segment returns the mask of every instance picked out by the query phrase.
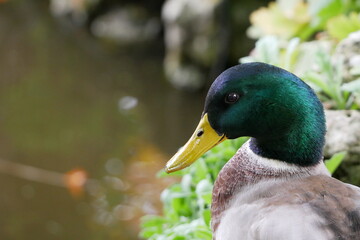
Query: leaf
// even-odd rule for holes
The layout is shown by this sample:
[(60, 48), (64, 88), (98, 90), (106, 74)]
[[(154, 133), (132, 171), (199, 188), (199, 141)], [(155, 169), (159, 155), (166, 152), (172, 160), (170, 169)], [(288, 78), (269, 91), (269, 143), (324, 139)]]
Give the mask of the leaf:
[(206, 194), (212, 191), (213, 185), (208, 181), (210, 180), (204, 179), (202, 180), (197, 184), (196, 189), (196, 193), (199, 195)]
[(353, 12), (348, 15), (349, 16), (342, 15), (331, 18), (327, 23), (326, 28), (330, 36), (339, 39), (337, 40), (341, 40), (347, 37), (351, 33), (360, 30), (360, 15), (357, 13)]
[(317, 86), (319, 90), (326, 92), (324, 93), (329, 93), (330, 91), (326, 82), (323, 78), (323, 76), (315, 72), (308, 72), (304, 77), (305, 80), (311, 83), (312, 83)]
[(269, 35), (274, 35), (278, 36), (283, 39), (287, 39), (292, 37), (302, 29), (310, 21), (310, 17), (307, 12), (307, 4), (303, 1), (291, 1), (290, 4), (283, 0), (284, 1), (278, 2), (270, 2), (267, 8), (263, 7), (253, 12), (250, 16), (250, 20), (254, 28), (257, 28), (252, 32), (257, 32), (261, 34), (258, 37)]
[(192, 180), (192, 176), (189, 174), (185, 174), (187, 175), (184, 175), (181, 181), (181, 183), (182, 191), (186, 192), (190, 192), (191, 190)]
[(266, 36), (261, 38), (256, 42), (254, 51), (252, 52), (250, 56), (243, 58), (239, 59), (241, 63), (252, 62), (262, 62), (278, 66), (280, 62), (280, 45), (279, 40), (277, 37), (273, 36)]
[(211, 213), (210, 209), (205, 209), (202, 214), (203, 219), (207, 226), (210, 226), (211, 217)]
[(357, 79), (348, 83), (343, 84), (341, 88), (342, 90), (351, 92), (360, 91), (360, 78)]
[(311, 21), (313, 26), (317, 26), (320, 28), (325, 24), (327, 20), (342, 13), (344, 10), (344, 5), (342, 0), (309, 0), (309, 12), (312, 16), (312, 21)]
[(300, 39), (298, 38), (294, 38), (290, 40), (286, 49), (285, 55), (284, 58), (284, 63), (282, 64), (286, 70), (290, 71), (291, 69), (291, 67), (294, 63), (297, 53), (297, 49), (300, 43)]
[(331, 174), (333, 174), (341, 163), (346, 155), (347, 152), (345, 151), (341, 152), (340, 152), (333, 155), (329, 160), (325, 161), (325, 164), (328, 170)]
[(263, 38), (256, 42), (256, 49), (258, 49), (258, 54), (260, 58), (261, 59), (266, 63), (273, 64), (277, 65), (279, 61), (279, 42), (277, 38), (273, 36), (268, 36)]
[(208, 227), (208, 229), (202, 228), (201, 230), (201, 228), (196, 231), (195, 230), (194, 236), (195, 236), (197, 240), (212, 240), (212, 233)]
[(148, 215), (141, 218), (141, 226), (143, 227), (160, 226), (166, 222), (166, 219), (165, 221), (164, 217), (153, 215)]
[(183, 236), (177, 236), (172, 239), (174, 240), (185, 240), (187, 239)]

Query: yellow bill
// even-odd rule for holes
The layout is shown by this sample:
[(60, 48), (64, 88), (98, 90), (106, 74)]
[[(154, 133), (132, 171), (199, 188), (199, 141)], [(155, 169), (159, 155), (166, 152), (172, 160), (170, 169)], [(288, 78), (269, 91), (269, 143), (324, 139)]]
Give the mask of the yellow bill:
[(194, 162), (206, 152), (212, 148), (226, 139), (225, 135), (221, 135), (219, 136), (209, 123), (207, 114), (205, 114), (200, 121), (195, 131), (191, 137), (185, 145), (168, 161), (164, 170), (168, 173), (174, 172), (180, 170), (189, 166)]

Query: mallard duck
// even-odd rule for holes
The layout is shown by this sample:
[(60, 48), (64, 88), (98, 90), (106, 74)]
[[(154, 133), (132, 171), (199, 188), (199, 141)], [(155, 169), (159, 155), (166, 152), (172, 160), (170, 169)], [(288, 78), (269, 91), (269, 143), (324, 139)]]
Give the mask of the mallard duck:
[(217, 240), (251, 240), (255, 239), (280, 240), (303, 240), (360, 239), (360, 188), (344, 183), (331, 177), (323, 162), (322, 150), (324, 145), (326, 128), (323, 106), (311, 88), (298, 77), (278, 67), (262, 63), (248, 63), (231, 67), (218, 76), (210, 88), (206, 98), (204, 110), (199, 124), (188, 142), (166, 164), (165, 171), (170, 173), (187, 167), (207, 151), (224, 140), (247, 136), (251, 137), (227, 163), (220, 172), (214, 184), (211, 209), (213, 238)]

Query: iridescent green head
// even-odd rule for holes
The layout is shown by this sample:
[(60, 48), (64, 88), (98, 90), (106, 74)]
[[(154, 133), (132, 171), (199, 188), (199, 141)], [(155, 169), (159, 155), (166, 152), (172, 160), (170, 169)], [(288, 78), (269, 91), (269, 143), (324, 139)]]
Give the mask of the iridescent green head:
[(202, 119), (194, 134), (182, 150), (177, 153), (167, 164), (166, 171), (171, 172), (181, 169), (189, 165), (203, 153), (220, 142), (227, 138), (232, 139), (244, 136), (251, 137), (250, 146), (254, 152), (264, 157), (283, 161), (303, 166), (308, 166), (318, 163), (322, 158), (322, 149), (324, 144), (325, 126), (325, 120), (323, 106), (311, 88), (299, 78), (283, 69), (262, 63), (248, 63), (235, 66), (226, 70), (214, 81), (207, 95)]
[(262, 63), (249, 63), (235, 66), (225, 71), (214, 81), (207, 95), (204, 112), (208, 115), (210, 124), (218, 134), (223, 134), (228, 138), (237, 138), (243, 136), (252, 136), (252, 146), (254, 151), (263, 156), (301, 165), (310, 165), (321, 160), (325, 131), (325, 122), (323, 106), (311, 88), (295, 75), (283, 69)]

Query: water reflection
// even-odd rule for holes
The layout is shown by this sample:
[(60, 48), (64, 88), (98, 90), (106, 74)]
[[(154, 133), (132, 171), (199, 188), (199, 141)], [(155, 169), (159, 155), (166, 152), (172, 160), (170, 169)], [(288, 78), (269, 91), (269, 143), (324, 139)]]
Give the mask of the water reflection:
[[(7, 171), (0, 172), (0, 213), (0, 239), (135, 239), (138, 226), (138, 217), (145, 212), (155, 213), (159, 207), (158, 193), (166, 183), (154, 178), (155, 173), (161, 168), (168, 157), (191, 133), (201, 112), (203, 96), (187, 95), (175, 91), (165, 84), (162, 75), (162, 47), (158, 46), (131, 49), (105, 48), (85, 33), (59, 26), (48, 14), (48, 6), (43, 3), (28, 1), (10, 1), (0, 5), (0, 158), (14, 165), (19, 164), (54, 173), (67, 188), (32, 181)], [(73, 185), (80, 184), (78, 189), (69, 187), (69, 181)], [(82, 198), (73, 197), (83, 194)]]

